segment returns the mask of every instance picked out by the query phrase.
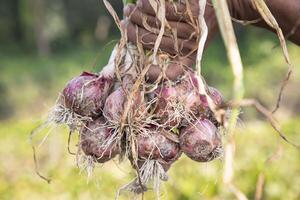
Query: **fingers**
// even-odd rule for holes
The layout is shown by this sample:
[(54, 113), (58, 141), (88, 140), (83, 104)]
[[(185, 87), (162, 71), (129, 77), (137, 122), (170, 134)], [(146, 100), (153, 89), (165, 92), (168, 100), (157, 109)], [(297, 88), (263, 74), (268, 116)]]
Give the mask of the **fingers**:
[(170, 80), (174, 81), (175, 80), (180, 76), (184, 74), (183, 66), (182, 66), (179, 64), (175, 63), (171, 63), (167, 68), (165, 72), (166, 77)]
[[(183, 67), (178, 64), (174, 63), (170, 63), (172, 64), (168, 65), (164, 73), (166, 79), (167, 78), (169, 80), (174, 81), (178, 79), (178, 78), (184, 74), (184, 72)], [(151, 66), (148, 71), (146, 75), (146, 80), (151, 83), (154, 83), (163, 73), (163, 71), (160, 66), (156, 65), (151, 65)]]
[(146, 75), (146, 81), (152, 83), (154, 83), (160, 76), (162, 72), (161, 68), (157, 65), (151, 65), (151, 66), (147, 72)]
[[(124, 15), (130, 19), (133, 23), (138, 25), (142, 27), (146, 27), (147, 26), (151, 28), (160, 29), (160, 21), (155, 17), (148, 15), (143, 14), (135, 5), (132, 4), (127, 6), (124, 9)], [(198, 30), (195, 30), (195, 28), (187, 23), (180, 22), (168, 21), (169, 24), (173, 30), (176, 30), (177, 36), (178, 37), (184, 39), (196, 38), (198, 34)], [(149, 31), (152, 31), (148, 29), (150, 28), (145, 28)]]
[[(182, 3), (171, 3), (167, 2), (165, 3), (166, 13), (166, 19), (172, 21), (188, 21), (189, 17), (187, 12), (186, 5)], [(137, 5), (139, 9), (140, 10), (144, 13), (148, 14), (149, 15), (156, 16), (156, 14), (149, 1), (150, 0), (138, 0)], [(196, 17), (198, 16), (199, 10), (198, 2), (195, 0), (194, 0), (189, 1), (189, 2), (191, 10), (193, 16)]]
[[(152, 65), (149, 69), (146, 75), (148, 82), (154, 82), (164, 73), (164, 77), (170, 80), (175, 80), (184, 74), (184, 69), (190, 68), (194, 64), (195, 58), (196, 53), (197, 43), (193, 41), (187, 41), (182, 39), (178, 39), (178, 48), (174, 47), (174, 41), (172, 38), (164, 36), (159, 47), (161, 51), (167, 52), (172, 55), (176, 55), (177, 56), (167, 67), (164, 72), (162, 70), (158, 65)], [(129, 20), (122, 20), (121, 23), (121, 28), (125, 30), (128, 40), (136, 44), (138, 40), (142, 45), (144, 49), (152, 50), (155, 42), (157, 38), (157, 35), (146, 30), (145, 29), (135, 25)], [(185, 56), (189, 54), (192, 54), (188, 57), (180, 58), (180, 56)], [(177, 52), (176, 49), (180, 49)]]
[(163, 71), (161, 67), (157, 65), (151, 65), (146, 75), (146, 80), (149, 82), (153, 83), (163, 74), (165, 79), (166, 78), (169, 80), (174, 81), (184, 74), (184, 69), (190, 69), (193, 63), (190, 59), (186, 58), (182, 59), (177, 59), (171, 62), (170, 63), (167, 67), (164, 72)]
[[(152, 50), (155, 43), (157, 39), (157, 35), (146, 30), (145, 29), (135, 25), (131, 22), (127, 20), (123, 20), (121, 23), (121, 27), (127, 32), (127, 39), (135, 44), (137, 44), (137, 40), (142, 44), (143, 48), (150, 50)], [(185, 40), (178, 38), (176, 43), (172, 37), (163, 36), (159, 47), (161, 51), (167, 52), (172, 55), (186, 56), (196, 51), (197, 47), (197, 43), (193, 41)]]

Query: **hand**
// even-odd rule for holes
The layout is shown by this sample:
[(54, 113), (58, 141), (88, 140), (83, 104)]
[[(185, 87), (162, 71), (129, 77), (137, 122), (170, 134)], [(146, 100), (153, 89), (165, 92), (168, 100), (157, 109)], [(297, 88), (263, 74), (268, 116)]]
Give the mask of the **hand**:
[[(192, 18), (187, 13), (186, 5), (182, 3), (172, 3), (166, 2), (166, 18), (171, 28), (177, 30), (177, 39), (178, 43), (177, 46), (172, 37), (172, 33), (168, 32), (164, 35), (160, 44), (160, 49), (165, 52), (168, 53), (172, 56), (176, 56), (164, 72), (167, 78), (174, 80), (184, 72), (182, 65), (189, 70), (195, 61), (198, 43), (199, 31), (196, 26), (193, 26), (192, 20), (197, 21), (199, 9), (198, 4), (198, 0), (189, 0), (191, 10)], [(126, 30), (128, 39), (132, 42), (136, 44), (137, 38), (137, 32), (144, 49), (153, 49), (160, 27), (160, 22), (157, 18), (155, 13), (148, 0), (138, 0), (136, 5), (131, 4), (124, 7), (124, 14), (128, 19), (122, 22), (122, 27)], [(207, 7), (205, 15), (209, 22), (208, 27), (209, 33), (208, 40), (211, 39), (217, 28), (217, 22), (212, 7), (208, 6)], [(161, 70), (158, 66), (154, 66), (149, 69), (148, 77), (151, 82), (156, 80), (161, 72)]]
[[(134, 42), (136, 41), (134, 24), (138, 25), (140, 30), (140, 35), (146, 42), (145, 48), (152, 49), (155, 41), (157, 37), (157, 33), (154, 33), (148, 30), (144, 27), (143, 18), (148, 23), (150, 27), (158, 29), (159, 27), (159, 23), (151, 6), (148, 0), (138, 0), (137, 5), (127, 5), (124, 9), (124, 15), (128, 17), (130, 20), (127, 25), (128, 36), (130, 41)], [(289, 35), (289, 39), (300, 46), (300, 5), (299, 0), (266, 0), (267, 5), (273, 14), (282, 30), (285, 35)], [(196, 38), (193, 34), (198, 32), (189, 23), (189, 18), (186, 13), (186, 6), (182, 3), (170, 3), (166, 2), (166, 17), (171, 27), (177, 28), (179, 42), (182, 46), (182, 51), (185, 52), (192, 49), (197, 45), (195, 40), (185, 40), (191, 37)], [(272, 28), (267, 25), (253, 6), (251, 0), (227, 0), (231, 16), (235, 19), (247, 21), (262, 19), (253, 25), (269, 29), (269, 30), (274, 31)], [(208, 26), (208, 42), (217, 31), (217, 24), (215, 15), (210, 0), (208, 0), (205, 12), (205, 19)], [(174, 41), (168, 37), (164, 36), (162, 42), (161, 49), (171, 54), (175, 54)], [(192, 14), (195, 18), (198, 16), (198, 0), (189, 0)]]
[[(153, 30), (158, 30), (160, 27), (160, 23), (155, 14), (148, 0), (138, 0), (137, 5), (127, 5), (124, 9), (124, 15), (129, 19), (122, 22), (124, 28), (126, 29), (129, 41), (136, 43), (137, 38), (136, 34), (138, 31), (138, 36), (141, 40), (145, 49), (153, 49), (158, 34)], [(166, 19), (171, 27), (177, 29), (179, 53), (184, 58), (176, 58), (186, 62), (187, 67), (191, 67), (195, 62), (196, 48), (198, 44), (197, 39), (198, 30), (195, 29), (191, 24), (191, 20), (186, 11), (186, 6), (182, 3), (170, 3), (166, 2)], [(288, 39), (296, 44), (300, 45), (300, 5), (299, 0), (265, 0), (270, 10), (276, 19), (284, 34)], [(265, 28), (274, 32), (276, 31), (267, 25), (253, 6), (251, 0), (227, 0), (230, 13), (233, 19), (245, 21), (258, 21), (252, 25)], [(217, 20), (210, 0), (208, 0), (205, 12), (205, 18), (208, 28), (208, 35), (207, 44), (213, 37), (217, 31)], [(172, 55), (178, 54), (178, 52), (174, 46), (174, 40), (165, 33), (160, 45), (160, 49)], [(196, 21), (199, 10), (198, 4), (198, 0), (188, 0), (191, 8), (192, 15)], [(182, 72), (176, 64), (172, 64), (173, 70), (169, 70), (172, 77), (178, 77)], [(188, 53), (189, 57), (185, 57)], [(144, 24), (148, 25), (146, 28)]]
[[(284, 35), (291, 41), (300, 46), (300, 4), (299, 0), (265, 0), (268, 7), (278, 23), (280, 28), (282, 29)], [(245, 21), (249, 21), (258, 20), (257, 23), (253, 23), (254, 26), (265, 28), (275, 33), (275, 30), (265, 23), (258, 12), (254, 7), (251, 0), (227, 0), (230, 12), (232, 17), (239, 20)]]
[[(186, 5), (182, 3), (172, 3), (166, 2), (166, 18), (171, 28), (177, 30), (178, 49), (172, 37), (172, 33), (166, 31), (160, 45), (160, 49), (172, 55), (178, 55), (182, 57), (186, 56), (194, 62), (198, 44), (199, 31), (197, 27), (192, 25), (192, 20), (197, 21), (199, 8), (198, 5), (198, 0), (189, 0), (193, 20), (191, 19), (187, 12)], [(124, 7), (124, 14), (129, 20), (121, 22), (126, 29), (129, 41), (136, 43), (137, 38), (136, 33), (139, 32), (138, 36), (141, 40), (145, 49), (152, 49), (157, 38), (158, 32), (160, 28), (160, 22), (157, 18), (155, 13), (148, 0), (138, 0), (136, 5), (131, 4)], [(213, 9), (209, 5), (207, 7), (205, 15), (209, 22), (208, 25), (209, 33), (209, 40), (216, 31), (217, 27), (216, 20)]]

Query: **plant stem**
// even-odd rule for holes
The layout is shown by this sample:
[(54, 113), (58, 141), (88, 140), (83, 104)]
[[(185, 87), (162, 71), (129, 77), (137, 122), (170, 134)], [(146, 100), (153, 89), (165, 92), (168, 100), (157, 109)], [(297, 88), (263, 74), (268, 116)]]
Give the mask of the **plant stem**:
[(199, 29), (200, 34), (200, 38), (198, 46), (197, 56), (196, 61), (196, 69), (199, 77), (201, 77), (201, 62), (204, 49), (206, 40), (207, 40), (208, 30), (204, 17), (205, 10), (206, 4), (207, 3), (206, 0), (199, 0), (199, 14), (198, 18), (200, 30)]
[[(235, 103), (239, 104), (243, 98), (244, 93), (243, 76), (243, 67), (236, 39), (234, 32), (230, 14), (228, 8), (226, 0), (213, 0), (213, 4), (216, 12), (217, 18), (225, 46), (227, 51), (227, 55), (233, 72), (234, 77), (233, 90), (233, 99)], [(236, 126), (239, 113), (239, 108), (234, 108), (231, 113), (231, 115), (228, 123), (226, 126), (228, 132), (227, 135), (225, 147), (225, 161), (223, 177), (223, 181), (235, 195), (239, 199), (247, 199), (245, 195), (236, 188), (232, 182), (234, 175), (233, 165), (234, 161), (235, 144), (234, 137), (234, 133)]]

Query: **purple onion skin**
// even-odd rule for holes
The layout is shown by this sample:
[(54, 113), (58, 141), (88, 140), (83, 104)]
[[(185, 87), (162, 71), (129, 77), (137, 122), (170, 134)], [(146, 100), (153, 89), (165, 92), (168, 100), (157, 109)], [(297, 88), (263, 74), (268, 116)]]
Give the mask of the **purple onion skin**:
[(179, 137), (180, 145), (181, 150), (190, 158), (195, 161), (202, 162), (207, 162), (212, 160), (220, 156), (220, 149), (222, 146), (221, 139), (219, 135), (218, 131), (214, 124), (207, 119), (198, 119), (195, 123), (188, 126), (182, 129)]
[(154, 92), (154, 97), (155, 95), (158, 99), (156, 111), (157, 114), (158, 112), (161, 116), (166, 110), (167, 112), (166, 108), (169, 101), (172, 101), (177, 98), (177, 94), (178, 95), (175, 87), (169, 86), (164, 86), (157, 88)]
[(191, 113), (195, 116), (199, 116), (204, 110), (208, 108), (208, 105), (205, 97), (205, 100), (202, 95), (195, 91), (191, 91), (190, 93), (186, 95), (184, 101), (183, 100), (185, 107), (185, 111)]
[(181, 82), (173, 86), (164, 86), (164, 85), (159, 88), (154, 92), (158, 99), (157, 105), (155, 113), (159, 116), (161, 120), (160, 123), (168, 126), (166, 127), (176, 127), (181, 123), (182, 119), (175, 119), (169, 118), (174, 110), (173, 106), (179, 105), (184, 107), (184, 111), (181, 111), (183, 115), (188, 114), (194, 116), (198, 116), (202, 113), (208, 108), (208, 104), (206, 98), (199, 94), (198, 89), (198, 82), (193, 73), (188, 73)]
[(172, 162), (176, 160), (180, 157), (181, 154), (180, 149), (178, 144), (170, 140), (164, 136), (158, 133), (153, 133), (155, 134), (147, 135), (148, 136), (139, 135), (137, 136), (138, 156), (143, 159), (153, 159), (158, 160), (156, 159), (161, 159), (167, 163)]
[(115, 157), (118, 153), (118, 150), (116, 142), (106, 146), (105, 142), (108, 138), (112, 136), (112, 130), (104, 126), (105, 121), (103, 117), (95, 119), (95, 120), (88, 123), (87, 122), (87, 126), (82, 129), (80, 133), (80, 145), (84, 153), (89, 156), (92, 156), (97, 162), (102, 163), (106, 162), (110, 160)]
[(223, 103), (223, 97), (221, 93), (216, 88), (209, 86), (208, 89), (209, 95), (212, 99), (213, 101), (217, 106), (221, 106)]
[(194, 91), (198, 91), (198, 81), (193, 73), (188, 73), (181, 82), (176, 85), (176, 89), (178, 93), (179, 96), (185, 96), (191, 92)]
[[(103, 110), (103, 114), (108, 120), (118, 122), (122, 116), (125, 103), (126, 99), (126, 95), (125, 93), (121, 87), (119, 87), (107, 97)], [(132, 111), (136, 114), (138, 114), (138, 112), (142, 112), (144, 108), (143, 103), (141, 91), (136, 94), (136, 97), (133, 104), (131, 105), (132, 107), (131, 111)]]
[(157, 106), (157, 111), (159, 111), (166, 108), (167, 105), (169, 101), (175, 100), (177, 98), (178, 94), (175, 87), (169, 86), (164, 86), (157, 88), (154, 92), (154, 97), (155, 95), (158, 99)]
[(126, 99), (125, 93), (124, 92), (121, 87), (117, 89), (108, 96), (105, 102), (105, 104), (103, 110), (103, 114), (108, 120), (115, 121), (119, 121), (121, 116), (122, 116), (124, 103)]
[(178, 95), (175, 87), (171, 87), (163, 86), (162, 87), (157, 89), (153, 92), (156, 94), (154, 95), (158, 97), (155, 113), (160, 119), (160, 123), (166, 125), (166, 127), (170, 127), (170, 128), (178, 126), (181, 121), (181, 119), (176, 117), (177, 118), (170, 118), (170, 114), (175, 111), (173, 109), (170, 105), (170, 102), (175, 101), (176, 101), (177, 95)]
[(65, 106), (81, 116), (95, 117), (101, 114), (101, 110), (108, 95), (109, 91), (113, 84), (113, 80), (109, 78), (86, 72), (84, 72), (79, 76), (75, 77), (67, 83), (62, 93), (64, 98)]

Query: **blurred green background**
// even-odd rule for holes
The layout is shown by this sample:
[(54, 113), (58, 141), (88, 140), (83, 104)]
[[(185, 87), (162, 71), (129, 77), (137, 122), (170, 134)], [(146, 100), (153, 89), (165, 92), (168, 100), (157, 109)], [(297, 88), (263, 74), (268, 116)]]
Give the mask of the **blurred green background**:
[[(76, 158), (67, 152), (67, 131), (64, 127), (52, 129), (46, 143), (37, 150), (41, 171), (54, 180), (49, 185), (35, 174), (29, 137), (30, 131), (42, 122), (48, 110), (54, 104), (57, 94), (68, 80), (82, 71), (99, 71), (105, 64), (112, 48), (119, 37), (118, 31), (102, 2), (94, 0), (0, 0), (0, 199), (7, 200), (39, 199), (60, 200), (77, 199), (81, 200), (98, 199), (113, 199), (116, 190), (133, 178), (134, 174), (128, 163), (110, 162), (102, 166), (98, 166), (90, 180), (76, 166)], [(265, 173), (265, 184), (263, 192), (263, 199), (300, 199), (300, 158), (299, 151), (282, 141), (261, 115), (252, 108), (244, 108), (241, 113), (241, 118), (236, 134), (236, 142), (235, 175), (234, 182), (250, 199), (254, 198), (257, 179), (260, 172)], [(257, 99), (270, 109), (274, 107), (281, 82), (287, 69), (275, 34), (257, 28), (236, 26), (236, 32), (245, 68), (246, 97), (252, 97)], [(161, 199), (193, 200), (200, 199), (235, 199), (222, 182), (223, 161), (219, 160), (208, 163), (196, 163), (183, 156), (169, 171), (169, 181), (162, 185)], [(288, 47), (292, 61), (295, 67), (293, 75), (285, 91), (281, 107), (276, 116), (288, 138), (294, 142), (300, 144), (300, 136), (298, 132), (300, 126), (300, 47), (289, 43)], [(227, 100), (231, 98), (232, 74), (221, 39), (218, 35), (205, 52), (203, 73), (208, 83), (221, 90)], [(122, 1), (111, 1), (118, 14), (122, 15)], [(265, 165), (265, 160), (277, 150), (277, 155), (271, 164)], [(153, 192), (146, 193), (145, 199), (154, 199)], [(76, 136), (72, 141), (71, 149), (76, 150)], [(130, 194), (123, 194), (120, 199), (131, 199)]]

